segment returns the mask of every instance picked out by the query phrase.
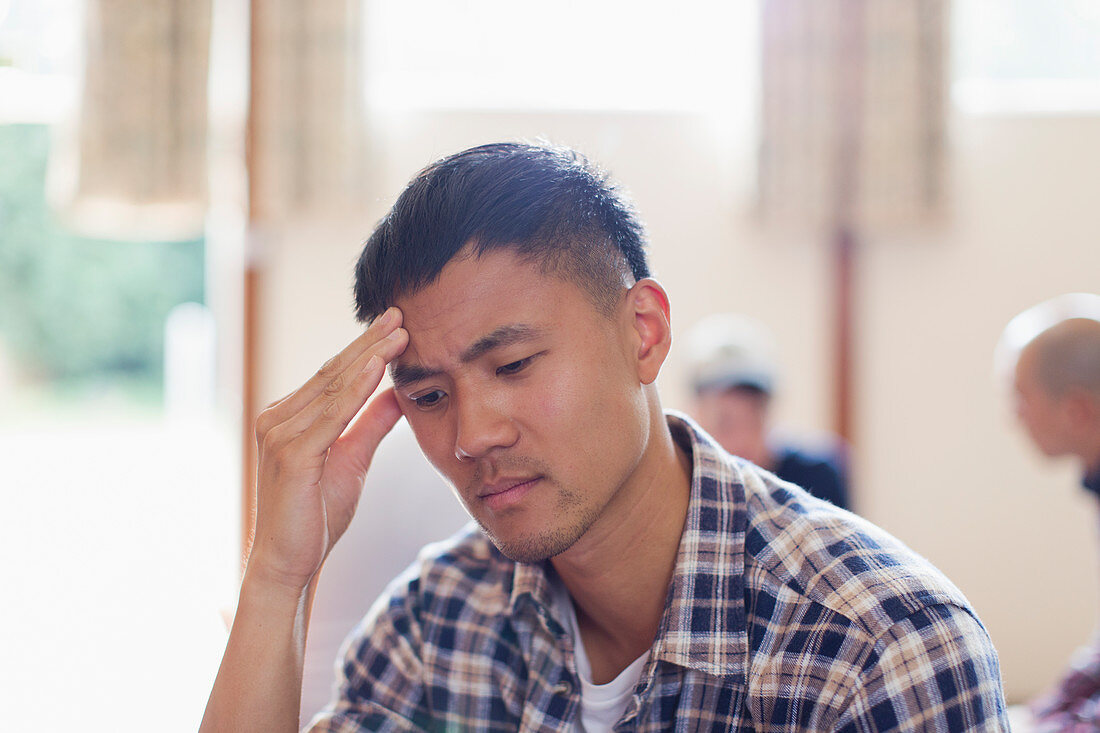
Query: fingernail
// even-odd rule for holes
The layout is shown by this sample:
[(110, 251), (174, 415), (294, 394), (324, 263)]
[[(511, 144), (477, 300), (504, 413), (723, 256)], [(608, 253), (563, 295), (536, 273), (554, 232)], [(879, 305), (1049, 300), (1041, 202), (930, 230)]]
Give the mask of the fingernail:
[(396, 341), (401, 339), (404, 335), (404, 329), (400, 328), (397, 328), (386, 336), (384, 340)]
[(387, 327), (392, 324), (396, 316), (396, 310), (394, 307), (390, 307), (378, 318), (379, 325), (383, 327)]
[(364, 366), (364, 372), (371, 372), (379, 370), (383, 366), (382, 359), (377, 355), (373, 355)]

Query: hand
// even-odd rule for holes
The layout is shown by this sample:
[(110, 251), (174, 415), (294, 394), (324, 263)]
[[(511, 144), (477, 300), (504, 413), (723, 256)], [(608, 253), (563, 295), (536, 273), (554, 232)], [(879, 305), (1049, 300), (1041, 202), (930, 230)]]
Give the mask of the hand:
[(402, 414), (391, 389), (382, 392), (363, 408), (380, 383), (386, 365), (406, 348), (409, 334), (400, 326), (402, 317), (399, 310), (391, 307), (341, 353), (331, 359), (301, 388), (265, 409), (255, 423), (259, 455), (255, 538), (248, 562), (248, 572), (298, 591), (304, 591), (352, 519), (372, 457), (381, 439), (389, 432)]

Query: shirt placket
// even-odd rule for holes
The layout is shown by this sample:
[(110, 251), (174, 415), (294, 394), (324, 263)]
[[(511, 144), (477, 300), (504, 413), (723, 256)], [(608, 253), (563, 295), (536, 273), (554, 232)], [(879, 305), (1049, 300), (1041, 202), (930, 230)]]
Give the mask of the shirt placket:
[(519, 730), (525, 733), (552, 731), (573, 733), (580, 704), (580, 686), (572, 659), (572, 641), (562, 626), (553, 619), (547, 608), (529, 599), (530, 607), (538, 621), (528, 624), (525, 653), (528, 670), (527, 688)]

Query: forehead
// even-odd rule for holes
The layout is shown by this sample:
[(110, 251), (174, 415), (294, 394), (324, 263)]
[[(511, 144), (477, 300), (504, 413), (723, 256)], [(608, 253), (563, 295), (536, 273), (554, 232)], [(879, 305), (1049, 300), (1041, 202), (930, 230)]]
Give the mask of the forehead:
[(452, 360), (476, 341), (504, 327), (522, 326), (533, 329), (547, 329), (565, 319), (575, 319), (595, 310), (581, 289), (556, 275), (543, 272), (536, 263), (522, 259), (510, 250), (500, 249), (477, 256), (465, 251), (446, 265), (436, 280), (413, 293), (398, 297), (394, 303), (403, 313), (403, 326), (410, 335), (410, 346), (397, 362), (421, 361), (431, 362)]
[(398, 297), (394, 303), (403, 311), (405, 329), (432, 325), (436, 321), (458, 313), (473, 317), (483, 311), (492, 312), (506, 306), (514, 308), (522, 304), (525, 295), (537, 295), (541, 297), (555, 297), (575, 288), (556, 276), (543, 273), (536, 263), (525, 260), (508, 250), (494, 250), (481, 255), (471, 254), (468, 247), (448, 263), (434, 281), (413, 292)]

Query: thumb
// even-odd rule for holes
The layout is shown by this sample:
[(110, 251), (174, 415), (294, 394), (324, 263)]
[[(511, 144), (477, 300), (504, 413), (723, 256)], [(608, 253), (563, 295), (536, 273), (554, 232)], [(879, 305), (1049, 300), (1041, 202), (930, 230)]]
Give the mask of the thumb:
[(390, 432), (402, 415), (401, 410), (393, 390), (389, 388), (379, 393), (371, 400), (350, 425), (341, 439), (349, 458), (357, 464), (357, 469), (362, 473), (366, 472), (383, 437)]

